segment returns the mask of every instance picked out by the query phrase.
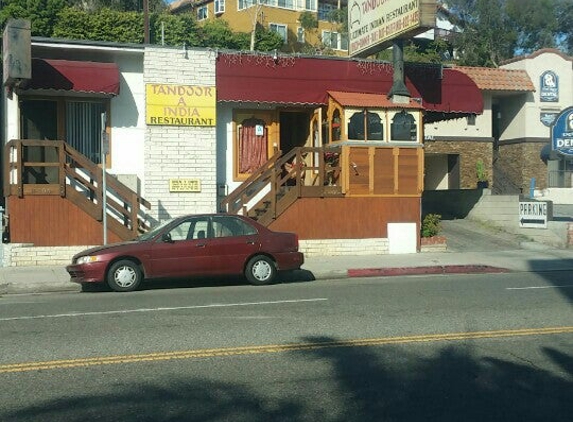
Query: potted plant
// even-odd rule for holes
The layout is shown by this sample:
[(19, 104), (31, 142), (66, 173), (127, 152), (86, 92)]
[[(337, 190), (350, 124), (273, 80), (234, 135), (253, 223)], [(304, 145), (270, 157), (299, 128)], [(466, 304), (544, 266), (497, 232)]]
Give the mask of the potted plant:
[(476, 165), (477, 187), (483, 189), (483, 188), (487, 188), (489, 187), (489, 183), (487, 171), (485, 167), (485, 165), (482, 159), (481, 158), (477, 160)]

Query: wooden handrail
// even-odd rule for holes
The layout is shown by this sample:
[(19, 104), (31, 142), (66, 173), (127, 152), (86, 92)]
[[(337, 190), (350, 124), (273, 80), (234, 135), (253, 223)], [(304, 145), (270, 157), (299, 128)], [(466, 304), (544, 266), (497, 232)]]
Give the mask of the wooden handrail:
[[(261, 167), (252, 173), (250, 177), (223, 200), (220, 205), (220, 211), (231, 213), (241, 213), (248, 216), (250, 211), (248, 204), (255, 208), (265, 203), (266, 220), (274, 219), (280, 214), (279, 203), (282, 199), (281, 209), (288, 207), (293, 201), (302, 196), (304, 191), (309, 184), (315, 187), (322, 187), (327, 184), (327, 171), (340, 172), (340, 165), (333, 166), (326, 163), (324, 153), (332, 150), (319, 147), (297, 147), (282, 156), (280, 151)], [(317, 154), (318, 162), (311, 167), (303, 157), (310, 154)], [(305, 183), (304, 175), (310, 170), (315, 174), (310, 183)], [(268, 190), (267, 194), (255, 204), (251, 203), (258, 197), (264, 189)], [(314, 189), (313, 192), (318, 192), (318, 196), (329, 196), (325, 189)], [(285, 164), (294, 162), (300, 164), (291, 167), (289, 171), (285, 169)], [(288, 198), (290, 202), (284, 204), (285, 192), (289, 192)], [(294, 185), (288, 186), (290, 182), (294, 180)]]
[[(25, 196), (25, 185), (39, 186), (32, 183), (24, 183), (23, 177), (24, 169), (29, 168), (37, 168), (58, 167), (58, 173), (57, 182), (40, 184), (42, 186), (59, 184), (59, 195), (68, 198), (100, 221), (103, 217), (103, 171), (101, 167), (90, 160), (68, 144), (60, 140), (53, 141), (47, 140), (15, 140), (7, 142), (5, 149), (4, 195), (9, 196), (17, 192), (19, 197)], [(142, 233), (146, 227), (142, 213), (142, 207), (150, 209), (151, 204), (119, 181), (114, 175), (106, 174), (106, 196), (110, 197), (107, 203), (108, 207), (106, 211), (108, 218), (115, 218), (120, 224), (113, 224), (111, 229), (123, 226), (127, 230), (117, 234), (122, 238), (135, 237)], [(57, 161), (40, 161), (36, 158), (32, 161), (24, 161), (23, 152), (24, 147), (56, 148)], [(68, 195), (68, 190), (73, 190), (74, 195)], [(49, 189), (50, 192), (54, 193), (54, 189)]]

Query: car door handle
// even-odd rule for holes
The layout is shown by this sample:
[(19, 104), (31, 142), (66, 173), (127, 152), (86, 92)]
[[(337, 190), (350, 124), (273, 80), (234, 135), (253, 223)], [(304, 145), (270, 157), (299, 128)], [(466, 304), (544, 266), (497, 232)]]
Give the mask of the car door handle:
[(196, 247), (201, 248), (205, 248), (206, 246), (206, 244), (204, 243), (200, 243), (196, 245)]
[(250, 245), (255, 245), (256, 242), (252, 240), (247, 240), (246, 243)]

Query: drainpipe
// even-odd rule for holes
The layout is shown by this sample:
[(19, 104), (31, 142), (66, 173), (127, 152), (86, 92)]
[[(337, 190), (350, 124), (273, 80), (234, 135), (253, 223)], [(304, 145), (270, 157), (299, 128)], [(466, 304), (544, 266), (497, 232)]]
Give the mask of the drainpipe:
[(393, 103), (404, 104), (408, 103), (411, 96), (404, 82), (404, 68), (403, 39), (397, 39), (393, 41), (393, 85), (388, 95), (392, 100)]

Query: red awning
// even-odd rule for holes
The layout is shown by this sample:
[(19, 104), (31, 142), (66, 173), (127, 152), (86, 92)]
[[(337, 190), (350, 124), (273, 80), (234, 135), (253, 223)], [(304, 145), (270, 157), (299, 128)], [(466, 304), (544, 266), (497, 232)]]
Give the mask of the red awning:
[[(310, 58), (280, 57), (276, 61), (270, 56), (250, 56), (243, 53), (220, 53), (216, 67), (216, 80), (218, 101), (275, 103), (290, 104), (327, 104), (328, 91), (338, 91), (387, 95), (393, 85), (393, 68), (391, 64), (338, 58)], [(483, 110), (483, 100), (481, 92), (474, 82), (466, 75), (453, 69), (445, 69), (430, 65), (407, 65), (405, 71), (406, 85), (413, 98), (421, 99), (427, 117), (426, 121), (439, 120), (470, 114), (481, 114)]]
[(120, 80), (118, 66), (114, 63), (107, 63), (95, 62), (40, 59), (36, 58), (32, 60), (32, 79), (29, 84), (24, 88), (27, 90), (39, 90), (68, 91), (80, 93), (99, 94), (115, 96), (119, 94)]

